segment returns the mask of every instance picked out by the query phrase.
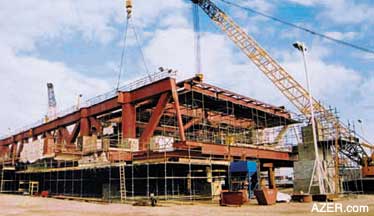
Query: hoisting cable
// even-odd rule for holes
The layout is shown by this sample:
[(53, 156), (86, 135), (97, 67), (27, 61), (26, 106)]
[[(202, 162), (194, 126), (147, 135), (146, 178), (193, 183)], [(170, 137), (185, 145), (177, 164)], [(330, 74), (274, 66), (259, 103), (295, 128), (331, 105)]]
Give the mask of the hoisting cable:
[(195, 73), (197, 74), (201, 74), (201, 50), (200, 43), (201, 36), (200, 27), (199, 12), (199, 8), (198, 4), (193, 1), (192, 0), (193, 7), (192, 5), (193, 15), (193, 19), (194, 35), (194, 39), (195, 57)]
[[(121, 77), (123, 65), (126, 64), (126, 50), (127, 37), (128, 27), (129, 19), (126, 19), (126, 22), (124, 27), (123, 38), (123, 44), (121, 56), (119, 68), (118, 73), (118, 74), (116, 89), (118, 92), (119, 88)], [(124, 66), (124, 70), (126, 69)]]
[(135, 24), (132, 22), (128, 24), (130, 25), (130, 26), (133, 30), (137, 44), (139, 50), (141, 55), (144, 66), (145, 69), (149, 79), (152, 82), (153, 81), (152, 76), (151, 76), (147, 65), (145, 56), (139, 39)]
[(274, 21), (294, 28), (304, 31), (311, 34), (328, 40), (342, 45), (346, 46), (374, 55), (374, 50), (361, 46), (353, 44), (352, 43), (337, 39), (327, 35), (315, 31), (292, 23), (288, 21), (275, 17), (264, 13), (253, 9), (248, 7), (241, 6), (235, 3), (227, 1), (228, 0), (219, 0), (222, 2), (228, 5), (230, 5), (250, 12), (256, 14)]
[(124, 67), (124, 71), (126, 68), (124, 66), (126, 63), (126, 54), (127, 48), (126, 50), (127, 38), (128, 29), (129, 21), (130, 17), (131, 19), (132, 11), (132, 1), (130, 0), (126, 0), (125, 2), (126, 14), (127, 12), (126, 20), (123, 33), (123, 45), (122, 50), (121, 57), (118, 74), (117, 84), (116, 88), (117, 92), (119, 90), (120, 80), (121, 80), (122, 68)]

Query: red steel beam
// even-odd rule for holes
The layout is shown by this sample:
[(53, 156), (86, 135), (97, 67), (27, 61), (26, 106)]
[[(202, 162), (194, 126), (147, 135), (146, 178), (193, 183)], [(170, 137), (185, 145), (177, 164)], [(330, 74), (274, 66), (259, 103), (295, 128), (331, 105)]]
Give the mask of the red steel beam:
[(17, 143), (13, 143), (11, 146), (10, 151), (11, 156), (10, 154), (12, 161), (12, 163), (14, 163), (17, 155), (16, 156), (17, 150)]
[(181, 111), (180, 108), (179, 100), (177, 91), (176, 86), (175, 79), (171, 80), (172, 90), (171, 88), (172, 93), (172, 97), (174, 102), (174, 108), (176, 112), (176, 115), (179, 129), (179, 133), (181, 141), (185, 141), (186, 140), (184, 128), (183, 124)]
[(9, 147), (7, 146), (0, 146), (0, 156), (2, 157), (6, 155), (9, 151)]
[(109, 150), (108, 154), (107, 154), (109, 161), (113, 162), (118, 161), (131, 161), (132, 159), (132, 153), (130, 152), (121, 151)]
[(164, 79), (151, 84), (134, 91), (133, 92), (132, 90), (130, 95), (126, 94), (126, 92), (120, 92), (118, 98), (118, 102), (121, 103), (133, 103), (153, 97), (168, 91), (171, 91), (173, 82), (174, 79), (168, 78), (169, 79)]
[(80, 124), (81, 123), (77, 122), (74, 127), (74, 128), (69, 137), (68, 143), (73, 143), (77, 137), (79, 133), (80, 125)]
[[(239, 127), (248, 128), (256, 125), (254, 121), (250, 119), (239, 119), (233, 116), (229, 115), (223, 115), (217, 112), (207, 111), (203, 111), (203, 109), (199, 108), (191, 110), (186, 109), (182, 106), (180, 111), (183, 116), (186, 116), (191, 117), (195, 119), (195, 123), (194, 121), (187, 122), (185, 126), (184, 125), (185, 130), (189, 127), (193, 126), (189, 124), (196, 124), (200, 122), (196, 119), (200, 119), (200, 120), (204, 118), (211, 122), (213, 125), (216, 124), (223, 123), (237, 127)], [(175, 109), (171, 107), (172, 106), (168, 104), (165, 113), (166, 114), (176, 115), (176, 113)]]
[(102, 132), (102, 125), (100, 121), (94, 117), (89, 117), (89, 121), (91, 126), (91, 131), (93, 127), (97, 130), (97, 133), (101, 134)]
[[(70, 134), (66, 127), (62, 127), (58, 129), (58, 132), (60, 133), (58, 133), (60, 137), (59, 136), (60, 141), (61, 141), (64, 140), (66, 144), (70, 144)], [(62, 142), (60, 142), (58, 142), (60, 143)]]
[[(133, 91), (131, 91), (131, 101), (128, 102), (143, 100), (171, 90), (172, 86), (173, 79), (169, 78), (164, 79), (140, 88)], [(33, 136), (37, 136), (46, 132), (51, 131), (63, 126), (67, 126), (75, 123), (81, 120), (81, 112), (77, 111), (38, 126), (32, 129)], [(121, 99), (121, 92), (119, 95), (100, 103), (87, 108), (87, 117), (91, 116), (95, 116), (121, 108), (121, 103), (119, 103)], [(21, 140), (26, 139), (30, 137), (29, 130), (27, 130), (13, 136), (0, 140), (0, 146), (8, 145)], [(90, 126), (88, 120), (83, 120), (81, 127), (83, 130), (83, 134), (89, 134), (89, 126), (87, 130), (87, 125)]]
[(95, 116), (103, 114), (114, 110), (120, 108), (120, 104), (118, 102), (118, 96), (116, 96), (112, 98), (101, 103), (94, 105), (90, 107), (89, 108), (89, 116)]
[(187, 141), (186, 144), (189, 145), (193, 147), (197, 146), (201, 147), (202, 150), (201, 150), (203, 154), (207, 154), (225, 156), (231, 156), (251, 158), (267, 159), (278, 160), (294, 160), (290, 155), (288, 152), (284, 152), (272, 150), (262, 149), (251, 147), (238, 147), (230, 146), (230, 149), (228, 146), (219, 144), (210, 144), (206, 143), (194, 142)]
[(24, 141), (21, 141), (21, 142), (18, 147), (17, 152), (16, 156), (17, 154), (17, 157), (20, 157), (20, 155), (23, 149), (24, 145)]
[(196, 124), (201, 122), (203, 118), (201, 117), (196, 117), (198, 118), (193, 118), (189, 121), (183, 126), (183, 129), (186, 130)]
[(80, 130), (80, 122), (76, 123), (71, 133), (70, 133), (66, 127), (63, 127), (59, 128), (59, 132), (62, 136), (62, 138), (65, 142), (68, 146), (69, 145), (74, 142), (75, 138), (77, 137)]
[[(219, 89), (222, 92), (215, 92), (208, 89), (203, 88), (196, 85), (192, 85), (189, 83), (185, 82), (184, 84), (183, 82), (183, 87), (187, 90), (192, 90), (209, 96), (218, 98), (224, 100), (230, 101), (236, 104), (239, 104), (246, 107), (263, 111), (268, 113), (286, 118), (290, 118), (291, 116), (288, 112), (284, 111), (280, 111), (281, 109), (274, 106), (268, 105), (253, 99), (249, 99), (247, 100), (252, 100), (252, 102), (247, 102), (238, 98), (246, 98), (246, 97), (224, 90), (214, 86), (209, 85), (204, 83), (203, 85), (207, 85), (213, 88)], [(236, 98), (231, 96), (225, 95), (225, 93), (237, 96)]]
[(166, 92), (161, 95), (148, 123), (145, 128), (141, 135), (139, 142), (139, 149), (141, 150), (145, 150), (146, 148), (145, 144), (146, 145), (150, 140), (150, 139), (154, 132), (165, 109), (167, 104), (170, 99), (170, 93)]

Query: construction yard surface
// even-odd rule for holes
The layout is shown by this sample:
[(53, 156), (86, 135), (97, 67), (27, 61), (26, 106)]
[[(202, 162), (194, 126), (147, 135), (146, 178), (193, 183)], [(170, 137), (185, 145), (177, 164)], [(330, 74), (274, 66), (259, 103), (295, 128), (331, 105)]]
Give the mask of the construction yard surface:
[(49, 215), (58, 216), (95, 216), (104, 215), (109, 216), (132, 215), (140, 216), (151, 215), (216, 215), (262, 215), (266, 216), (285, 215), (360, 215), (364, 216), (369, 215), (374, 215), (374, 196), (360, 195), (357, 197), (346, 197), (340, 199), (334, 203), (340, 203), (344, 206), (351, 205), (367, 205), (369, 208), (369, 212), (363, 213), (311, 213), (313, 203), (280, 203), (270, 206), (259, 206), (253, 199), (251, 203), (240, 207), (221, 207), (215, 203), (201, 203), (195, 202), (192, 204), (185, 203), (181, 205), (174, 203), (161, 203), (158, 207), (138, 206), (133, 206), (129, 204), (102, 204), (58, 199), (0, 194), (0, 207), (3, 216), (23, 215), (28, 216), (45, 216)]

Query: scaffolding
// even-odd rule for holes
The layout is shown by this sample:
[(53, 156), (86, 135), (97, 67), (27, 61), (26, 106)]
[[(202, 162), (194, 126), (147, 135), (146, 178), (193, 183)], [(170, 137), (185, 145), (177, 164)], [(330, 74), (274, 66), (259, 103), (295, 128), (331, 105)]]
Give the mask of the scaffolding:
[[(258, 151), (272, 151), (292, 154), (296, 146), (303, 140), (302, 129), (308, 123), (299, 116), (286, 111), (282, 107), (269, 111), (270, 105), (197, 81), (191, 89), (178, 88), (178, 97), (186, 141), (181, 141), (177, 113), (172, 102), (168, 102), (151, 138), (146, 144), (145, 150), (139, 148), (139, 139), (151, 118), (157, 103), (157, 97), (149, 99), (136, 105), (136, 138), (124, 138), (122, 132), (122, 110), (118, 109), (96, 116), (102, 127), (94, 130), (90, 136), (83, 136), (68, 145), (55, 130), (46, 135), (41, 135), (35, 138), (54, 147), (43, 149), (44, 156), (34, 162), (18, 162), (13, 181), (15, 186), (13, 191), (17, 191), (20, 182), (38, 182), (38, 192), (47, 191), (52, 196), (64, 196), (84, 198), (96, 198), (112, 202), (126, 202), (141, 199), (149, 199), (152, 195), (163, 200), (184, 200), (215, 199), (223, 189), (230, 189), (229, 163), (235, 160), (262, 160), (258, 155)], [(238, 153), (241, 149), (251, 149), (255, 154)], [(77, 125), (73, 124), (66, 128), (72, 134)], [(287, 166), (292, 167), (292, 162)]]

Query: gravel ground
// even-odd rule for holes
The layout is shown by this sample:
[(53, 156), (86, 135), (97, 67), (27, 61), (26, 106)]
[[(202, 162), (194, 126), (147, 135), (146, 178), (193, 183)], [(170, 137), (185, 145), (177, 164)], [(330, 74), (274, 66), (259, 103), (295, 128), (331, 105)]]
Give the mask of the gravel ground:
[(191, 204), (161, 203), (160, 207), (134, 206), (127, 204), (101, 204), (67, 200), (62, 200), (51, 198), (32, 197), (26, 196), (0, 194), (0, 215), (5, 216), (45, 216), (49, 215), (54, 216), (99, 216), (103, 215), (108, 216), (115, 216), (132, 215), (136, 216), (157, 215), (184, 215), (211, 215), (215, 216), (220, 215), (259, 215), (270, 216), (285, 215), (290, 216), (295, 215), (301, 215), (305, 216), (312, 215), (366, 215), (374, 215), (374, 196), (364, 195), (342, 198), (335, 202), (342, 205), (343, 209), (348, 205), (367, 205), (369, 208), (369, 212), (365, 213), (311, 213), (313, 203), (281, 203), (271, 206), (260, 206), (254, 201), (241, 207), (221, 207), (217, 204), (213, 203), (196, 203)]

